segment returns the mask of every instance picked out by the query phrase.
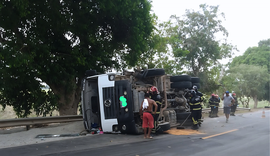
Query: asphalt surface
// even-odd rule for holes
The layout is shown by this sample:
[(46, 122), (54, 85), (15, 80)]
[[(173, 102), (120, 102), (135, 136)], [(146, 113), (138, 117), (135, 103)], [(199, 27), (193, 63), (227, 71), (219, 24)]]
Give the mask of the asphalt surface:
[(84, 137), (46, 143), (0, 149), (0, 156), (28, 156), (47, 155), (72, 156), (76, 155), (80, 156), (99, 155), (120, 156), (118, 155), (133, 156), (148, 156), (153, 155), (157, 156), (161, 155), (170, 156), (176, 156), (180, 155), (191, 156), (228, 156), (232, 155), (243, 156), (270, 156), (270, 140), (269, 133), (270, 133), (269, 120), (270, 110), (265, 110), (265, 118), (262, 114), (262, 111), (250, 112), (232, 117), (230, 117), (229, 123), (225, 123), (225, 117), (213, 118), (206, 119), (199, 131), (204, 134), (182, 135), (164, 134), (156, 136), (152, 139), (143, 139), (143, 135), (127, 135), (107, 134)]

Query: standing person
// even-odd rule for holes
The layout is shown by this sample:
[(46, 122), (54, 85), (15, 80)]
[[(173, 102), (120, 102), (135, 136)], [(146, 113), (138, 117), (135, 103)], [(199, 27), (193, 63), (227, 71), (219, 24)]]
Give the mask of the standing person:
[(197, 97), (198, 95), (200, 98), (200, 104), (201, 108), (198, 120), (198, 124), (200, 128), (202, 121), (202, 113), (203, 105), (201, 103), (204, 99), (204, 98), (203, 94), (199, 91), (198, 90), (197, 86), (193, 86), (193, 90), (195, 91)]
[(209, 103), (211, 110), (209, 114), (209, 117), (212, 118), (215, 116), (215, 112), (216, 100), (215, 94), (212, 94), (210, 100), (209, 98)]
[(224, 107), (224, 111), (226, 118), (226, 123), (228, 123), (230, 113), (231, 109), (231, 104), (235, 102), (233, 101), (235, 101), (233, 97), (229, 95), (229, 91), (226, 91), (222, 98)]
[[(144, 94), (145, 99), (142, 101), (140, 111), (140, 115), (143, 121), (142, 126), (144, 130), (144, 138), (147, 138), (152, 139), (152, 137), (150, 135), (151, 131), (154, 127), (154, 120), (152, 114), (156, 114), (157, 109), (157, 105), (155, 101), (149, 98), (149, 94), (148, 92)], [(154, 112), (152, 111), (153, 107), (153, 105), (155, 106), (155, 110)], [(148, 129), (148, 134), (146, 134), (147, 132), (147, 127)]]
[(235, 102), (233, 103), (231, 107), (231, 111), (230, 115), (233, 116), (235, 116), (235, 113), (238, 103), (236, 95), (236, 93), (233, 93), (232, 96), (234, 98)]
[(199, 125), (201, 124), (200, 120), (202, 116), (201, 114), (202, 112), (202, 107), (201, 103), (203, 99), (203, 97), (198, 95), (202, 95), (199, 91), (199, 93), (196, 92), (196, 88), (198, 87), (193, 87), (193, 90), (191, 90), (191, 95), (189, 103), (190, 104), (190, 108), (193, 124), (192, 129), (197, 130), (195, 129), (199, 129)]
[(220, 102), (220, 98), (216, 93), (215, 97), (216, 99), (214, 111), (215, 112), (214, 115), (215, 117), (219, 117), (218, 114), (218, 110)]
[[(150, 98), (152, 99), (156, 102), (157, 106), (157, 110), (156, 114), (152, 114), (154, 119), (154, 128), (152, 129), (152, 133), (157, 134), (157, 133), (162, 131), (162, 130), (158, 124), (158, 120), (157, 122), (159, 116), (162, 103), (162, 99), (157, 88), (158, 87), (152, 86), (150, 89), (150, 95), (151, 97)], [(154, 112), (154, 107), (153, 110)]]

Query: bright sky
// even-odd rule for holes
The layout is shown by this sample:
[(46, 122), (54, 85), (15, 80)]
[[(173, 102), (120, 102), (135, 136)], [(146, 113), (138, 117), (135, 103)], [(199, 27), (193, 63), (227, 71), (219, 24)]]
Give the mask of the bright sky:
[(152, 0), (152, 10), (158, 17), (159, 21), (168, 21), (170, 16), (173, 15), (180, 17), (185, 14), (185, 9), (192, 9), (198, 12), (200, 4), (215, 5), (213, 6), (219, 5), (219, 10), (225, 14), (226, 20), (221, 24), (226, 28), (229, 33), (228, 42), (233, 44), (237, 46), (239, 52), (235, 54), (237, 56), (242, 55), (248, 47), (258, 46), (258, 42), (261, 40), (270, 39), (270, 0), (207, 0), (192, 0), (188, 1), (174, 0)]

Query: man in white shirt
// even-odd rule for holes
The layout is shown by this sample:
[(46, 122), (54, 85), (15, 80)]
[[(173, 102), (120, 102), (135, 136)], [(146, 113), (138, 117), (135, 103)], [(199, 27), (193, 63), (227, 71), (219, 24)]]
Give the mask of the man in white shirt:
[(230, 95), (229, 96), (229, 91), (226, 91), (222, 98), (224, 107), (224, 111), (226, 118), (226, 123), (227, 123), (229, 118), (231, 109), (231, 105), (235, 102), (234, 98)]

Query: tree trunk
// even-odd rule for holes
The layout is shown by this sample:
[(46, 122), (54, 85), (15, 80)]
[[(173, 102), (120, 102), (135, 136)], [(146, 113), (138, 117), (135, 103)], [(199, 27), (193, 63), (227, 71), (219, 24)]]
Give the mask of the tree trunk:
[(254, 102), (254, 109), (257, 108), (258, 102), (257, 96), (256, 94), (253, 98)]
[(246, 106), (246, 108), (249, 108), (249, 105), (250, 97), (247, 97)]
[[(78, 105), (80, 101), (81, 88), (80, 85), (80, 79), (76, 85), (75, 81), (76, 82), (75, 80), (69, 83), (69, 87), (64, 86), (54, 85), (53, 84), (49, 85), (52, 90), (59, 98), (58, 102), (59, 106), (59, 112), (60, 116), (69, 115), (77, 115)], [(74, 86), (75, 87), (70, 87), (70, 86)], [(67, 89), (68, 88), (70, 89)]]

